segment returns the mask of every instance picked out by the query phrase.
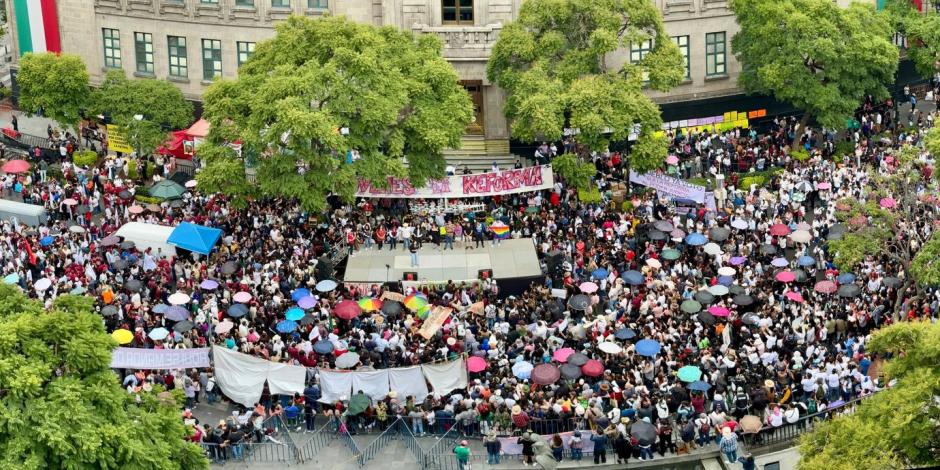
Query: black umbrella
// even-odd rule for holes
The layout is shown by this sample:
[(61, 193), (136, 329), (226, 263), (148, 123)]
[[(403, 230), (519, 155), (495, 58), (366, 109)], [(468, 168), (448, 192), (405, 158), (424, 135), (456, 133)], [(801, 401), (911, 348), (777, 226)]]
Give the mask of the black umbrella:
[(568, 302), (568, 305), (571, 309), (576, 310), (585, 311), (590, 307), (591, 303), (590, 298), (586, 295), (582, 294), (578, 294), (571, 297)]
[(389, 300), (385, 300), (382, 304), (381, 311), (387, 315), (393, 316), (402, 313), (402, 307), (401, 303), (395, 301)]
[(759, 316), (753, 313), (748, 313), (742, 317), (742, 323), (746, 325), (754, 325), (758, 324), (760, 320)]
[(854, 284), (846, 284), (848, 285), (843, 285), (838, 288), (838, 296), (848, 298), (853, 298), (857, 296), (862, 292), (859, 286)]
[(700, 322), (706, 325), (712, 325), (716, 323), (716, 319), (714, 315), (706, 311), (698, 313), (697, 317)]
[(653, 231), (648, 232), (648, 238), (651, 240), (658, 241), (665, 240), (669, 237), (666, 234), (660, 231), (656, 230), (651, 230)]
[(109, 317), (114, 316), (118, 313), (118, 311), (116, 307), (112, 305), (107, 305), (103, 307), (102, 307), (100, 311), (101, 315), (105, 317)]
[(223, 264), (221, 268), (221, 272), (225, 275), (230, 275), (234, 273), (238, 270), (239, 266), (237, 262), (233, 261), (228, 261)]
[(178, 208), (183, 207), (184, 203), (182, 200), (174, 200), (169, 203), (169, 206), (173, 208)]
[(702, 290), (697, 292), (694, 296), (695, 300), (696, 300), (703, 304), (709, 304), (713, 302), (715, 298), (713, 294), (712, 294), (707, 290)]
[(108, 247), (118, 245), (121, 241), (120, 237), (113, 235), (104, 238), (99, 241), (100, 246), (104, 247)]
[(117, 259), (119, 260), (115, 260), (112, 264), (112, 267), (117, 270), (121, 270), (126, 268), (128, 264), (126, 260), (121, 259)]
[(765, 244), (760, 247), (760, 251), (762, 254), (769, 255), (775, 254), (777, 252), (777, 248), (775, 245), (769, 244)]
[(630, 431), (632, 436), (636, 438), (641, 446), (651, 445), (655, 440), (657, 432), (655, 427), (651, 424), (641, 420), (632, 424)]
[(570, 363), (562, 364), (560, 368), (562, 378), (573, 380), (577, 379), (582, 376), (581, 367)]
[(730, 235), (730, 230), (726, 228), (722, 227), (714, 227), (709, 232), (709, 236), (712, 240), (717, 241), (722, 241), (727, 240)]
[(900, 286), (902, 282), (899, 278), (895, 277), (887, 277), (883, 279), (883, 281), (884, 285), (890, 288), (892, 288)]
[(583, 365), (588, 362), (589, 358), (585, 355), (581, 353), (576, 352), (567, 357), (567, 364), (570, 364), (579, 367)]
[(554, 317), (563, 315), (563, 307), (556, 301), (547, 302), (545, 306), (547, 311)]
[(752, 296), (745, 294), (741, 294), (735, 296), (732, 300), (735, 305), (744, 306), (748, 306), (754, 304), (754, 299)]
[(792, 271), (794, 275), (794, 281), (798, 283), (802, 283), (808, 281), (809, 279), (808, 275), (807, 274), (804, 270), (800, 269), (797, 269)]
[(119, 198), (126, 200), (132, 199), (134, 197), (132, 193), (126, 189), (121, 191), (118, 194)]
[(660, 231), (665, 233), (670, 232), (675, 229), (672, 223), (667, 221), (662, 220), (654, 223), (653, 226), (657, 231)]
[(176, 323), (173, 327), (174, 331), (182, 333), (192, 330), (194, 327), (194, 323), (188, 320), (184, 320)]
[(232, 305), (227, 309), (227, 313), (230, 317), (234, 318), (238, 318), (243, 316), (247, 314), (249, 310), (248, 306), (244, 304), (237, 303)]
[(142, 285), (141, 281), (135, 279), (131, 279), (124, 284), (125, 289), (131, 292), (137, 292), (141, 289)]
[(317, 319), (308, 313), (303, 316), (298, 322), (301, 325), (308, 325), (313, 324), (316, 320)]
[(120, 243), (120, 245), (119, 245), (121, 249), (126, 250), (134, 249), (136, 245), (133, 241), (128, 240)]
[(739, 285), (736, 284), (729, 286), (729, 293), (736, 296), (737, 295), (746, 294), (746, 289)]

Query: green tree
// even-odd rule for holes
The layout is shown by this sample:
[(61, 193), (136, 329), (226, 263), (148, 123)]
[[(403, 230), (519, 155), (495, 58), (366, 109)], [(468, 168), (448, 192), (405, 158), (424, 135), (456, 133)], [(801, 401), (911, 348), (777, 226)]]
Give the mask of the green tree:
[(17, 75), (19, 90), (19, 108), (32, 112), (37, 112), (41, 109), (45, 115), (63, 125), (76, 125), (89, 99), (89, 77), (84, 64), (78, 55), (46, 53), (37, 54), (28, 53), (20, 59), (20, 69)]
[(92, 299), (63, 296), (46, 312), (40, 302), (28, 299), (15, 287), (3, 284), (0, 288), (0, 468), (30, 469), (208, 469), (208, 462), (200, 446), (184, 441), (185, 430), (178, 414), (179, 392), (168, 405), (158, 398), (159, 386), (152, 392), (141, 393), (139, 402), (122, 388), (117, 377), (109, 368), (114, 341), (105, 331), (100, 317), (91, 311)]
[(566, 182), (570, 185), (578, 189), (586, 190), (591, 188), (591, 181), (596, 172), (596, 168), (592, 164), (582, 162), (576, 154), (567, 153), (552, 160), (551, 164), (554, 171)]
[[(834, 255), (834, 262), (840, 269), (851, 270), (868, 256), (885, 256), (900, 269), (903, 279), (902, 292), (913, 286), (917, 288), (917, 295), (922, 295), (924, 286), (940, 284), (940, 266), (935, 266), (940, 249), (940, 241), (922, 228), (932, 226), (937, 219), (936, 211), (929, 206), (930, 202), (923, 198), (924, 191), (935, 187), (934, 180), (925, 176), (929, 172), (919, 157), (920, 151), (917, 147), (905, 146), (894, 154), (898, 164), (896, 170), (886, 174), (870, 171), (866, 200), (858, 200), (847, 198), (837, 202), (843, 209), (836, 213), (847, 229), (841, 239), (829, 241), (829, 249)], [(881, 207), (880, 201), (884, 198), (894, 199), (896, 206), (892, 208)], [(899, 296), (894, 308), (896, 315), (905, 296)]]
[(940, 15), (932, 14), (923, 14), (917, 11), (909, 0), (887, 0), (885, 10), (888, 14), (895, 30), (905, 35), (907, 42), (907, 57), (913, 62), (918, 73), (923, 77), (931, 79), (938, 70), (938, 63), (940, 63)]
[(822, 423), (800, 439), (801, 460), (798, 465), (798, 470), (825, 470), (921, 468), (940, 465), (940, 363), (940, 325), (926, 322), (904, 322), (889, 326), (875, 333), (866, 345), (867, 350), (882, 353), (891, 353), (892, 357), (883, 369), (886, 379), (897, 382), (892, 387), (864, 400), (855, 413)]
[(768, 95), (803, 110), (802, 128), (813, 118), (822, 126), (842, 129), (867, 94), (881, 100), (889, 95), (885, 85), (893, 82), (899, 59), (898, 51), (891, 41), (893, 30), (887, 15), (876, 11), (869, 5), (854, 3), (843, 9), (830, 0), (732, 0), (731, 5), (741, 29), (732, 39), (732, 50), (743, 66), (738, 82), (747, 92)]
[[(685, 77), (684, 62), (679, 50), (665, 31), (658, 8), (649, 0), (529, 0), (523, 4), (518, 19), (503, 28), (488, 62), (488, 78), (509, 92), (503, 111), (511, 124), (513, 136), (523, 141), (559, 140), (566, 128), (578, 129), (577, 141), (591, 150), (604, 150), (610, 141), (623, 141), (639, 129), (629, 160), (632, 167), (644, 171), (660, 167), (667, 152), (668, 142), (655, 134), (663, 127), (659, 109), (644, 93), (644, 87), (665, 91), (681, 82)], [(615, 66), (612, 55), (646, 41), (652, 41), (652, 50), (638, 63)]]
[(165, 128), (183, 129), (193, 122), (193, 105), (185, 99), (180, 89), (168, 81), (148, 78), (128, 79), (123, 71), (113, 70), (107, 73), (104, 81), (94, 92), (91, 105), (96, 114), (108, 114), (115, 123), (125, 124), (137, 116), (142, 116), (144, 120), (158, 124)]
[[(240, 67), (237, 80), (219, 80), (205, 92), (205, 118), (213, 124), (207, 144), (216, 146), (238, 141), (247, 149), (258, 149), (262, 155), (257, 170), (257, 183), (260, 194), (297, 198), (307, 210), (323, 210), (328, 195), (335, 194), (348, 201), (354, 198), (359, 176), (378, 184), (387, 184), (387, 176), (407, 177), (417, 186), (444, 175), (445, 163), (441, 150), (458, 146), (466, 126), (472, 119), (473, 109), (468, 93), (458, 84), (456, 71), (441, 56), (441, 42), (436, 36), (419, 36), (391, 27), (374, 27), (335, 17), (316, 19), (293, 17), (277, 25), (275, 38), (257, 44), (254, 55)], [(201, 186), (220, 165), (232, 171), (232, 158), (219, 158), (209, 162), (199, 177)], [(346, 154), (353, 149), (361, 156), (354, 164), (346, 164)], [(221, 192), (238, 197), (244, 189), (223, 187)]]

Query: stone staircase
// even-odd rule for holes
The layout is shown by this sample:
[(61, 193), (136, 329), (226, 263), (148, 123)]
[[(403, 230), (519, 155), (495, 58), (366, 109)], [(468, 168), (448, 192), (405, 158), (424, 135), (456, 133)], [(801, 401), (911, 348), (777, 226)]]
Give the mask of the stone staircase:
[[(489, 171), (494, 161), (498, 164), (501, 169), (511, 169), (519, 157), (510, 153), (508, 139), (487, 139), (482, 135), (464, 135), (461, 139), (461, 145), (459, 149), (448, 149), (443, 152), (448, 165), (454, 166), (458, 174), (462, 172), (465, 165), (474, 173)], [(526, 165), (524, 158), (521, 164)]]

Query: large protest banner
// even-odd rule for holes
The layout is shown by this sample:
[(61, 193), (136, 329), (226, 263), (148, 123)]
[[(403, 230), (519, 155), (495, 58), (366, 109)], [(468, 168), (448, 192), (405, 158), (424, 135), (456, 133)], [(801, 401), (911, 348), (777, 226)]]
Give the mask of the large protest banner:
[(501, 195), (542, 190), (553, 187), (554, 183), (553, 173), (550, 166), (544, 165), (502, 171), (468, 175), (457, 175), (437, 180), (429, 180), (426, 186), (416, 189), (408, 179), (388, 178), (386, 187), (378, 187), (364, 179), (360, 179), (356, 195), (358, 197), (398, 198), (463, 198)]
[(209, 348), (175, 349), (150, 349), (118, 347), (112, 351), (111, 368), (128, 368), (149, 370), (162, 369), (205, 368), (210, 366), (209, 355)]
[(689, 199), (701, 204), (705, 202), (706, 196), (706, 187), (692, 184), (680, 179), (653, 172), (642, 174), (642, 175), (630, 170), (630, 182), (649, 187), (678, 198)]
[(419, 330), (419, 334), (426, 339), (433, 337), (446, 321), (453, 309), (448, 307), (435, 306), (432, 309), (424, 323)]

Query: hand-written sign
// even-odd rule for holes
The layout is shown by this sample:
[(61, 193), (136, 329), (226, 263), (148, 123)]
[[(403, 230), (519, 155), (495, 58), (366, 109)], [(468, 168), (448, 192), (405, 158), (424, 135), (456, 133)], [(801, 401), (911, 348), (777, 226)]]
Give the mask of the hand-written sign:
[(419, 334), (427, 340), (434, 336), (443, 325), (452, 312), (452, 308), (446, 307), (434, 306), (431, 311), (419, 330)]
[(496, 172), (466, 175), (457, 175), (437, 180), (429, 180), (425, 187), (415, 188), (408, 179), (388, 177), (388, 186), (384, 188), (375, 186), (365, 179), (359, 179), (356, 197), (404, 198), (459, 198), (478, 197), (536, 191), (551, 188), (554, 182), (551, 166), (544, 165)]

